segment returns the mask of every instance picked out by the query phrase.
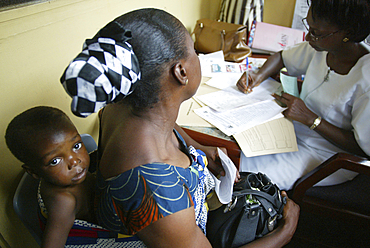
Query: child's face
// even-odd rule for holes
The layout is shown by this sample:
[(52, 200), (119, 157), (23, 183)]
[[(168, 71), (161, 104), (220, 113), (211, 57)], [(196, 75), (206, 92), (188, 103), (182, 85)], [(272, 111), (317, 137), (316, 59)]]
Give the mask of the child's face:
[(60, 186), (72, 186), (81, 183), (85, 180), (88, 170), (90, 162), (90, 158), (78, 132), (73, 126), (60, 132), (48, 135), (47, 139), (41, 139), (38, 143), (38, 150), (36, 147), (36, 154), (39, 159), (35, 171), (38, 176), (51, 183)]

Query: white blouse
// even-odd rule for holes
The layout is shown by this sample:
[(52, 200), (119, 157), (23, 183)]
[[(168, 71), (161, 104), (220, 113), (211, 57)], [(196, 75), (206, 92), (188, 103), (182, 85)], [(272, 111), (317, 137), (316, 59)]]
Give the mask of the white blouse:
[[(329, 70), (326, 60), (327, 52), (318, 52), (311, 47), (307, 41), (288, 48), (282, 52), (282, 57), (289, 74), (296, 77), (305, 74), (300, 97), (311, 110), (335, 126), (348, 130), (352, 130), (359, 145), (369, 156), (370, 154), (370, 104), (370, 53), (360, 58), (356, 64), (347, 75), (341, 75)], [(329, 142), (314, 130), (298, 122), (294, 122), (297, 139), (298, 151), (246, 158), (244, 154), (241, 155), (240, 171), (263, 172), (282, 189), (287, 190), (291, 189), (296, 180), (307, 173), (338, 152), (345, 152), (338, 147)], [(357, 173), (341, 169), (316, 185), (331, 185), (341, 183), (352, 179)]]
[[(348, 130), (352, 130), (359, 145), (370, 156), (370, 126), (368, 122), (370, 119), (370, 54), (367, 54), (360, 58), (347, 75), (342, 75), (330, 70), (326, 62), (327, 52), (317, 52), (306, 42), (302, 43), (283, 51), (282, 55), (284, 63), (290, 75), (298, 75), (305, 74), (305, 76), (300, 97), (305, 103), (309, 109), (330, 123), (338, 127)], [(309, 145), (322, 149), (328, 149), (333, 150), (333, 146), (318, 141), (318, 139), (324, 139), (314, 131), (310, 131), (308, 138), (305, 131), (302, 138), (298, 132), (297, 135)], [(369, 46), (364, 45), (370, 50)], [(297, 131), (301, 131), (300, 127)]]

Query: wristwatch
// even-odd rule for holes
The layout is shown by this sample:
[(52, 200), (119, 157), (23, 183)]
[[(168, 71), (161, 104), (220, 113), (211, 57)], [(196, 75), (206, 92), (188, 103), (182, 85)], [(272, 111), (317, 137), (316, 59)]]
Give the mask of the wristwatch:
[(314, 120), (314, 122), (310, 128), (312, 130), (316, 128), (321, 122), (322, 118), (323, 117), (319, 116)]

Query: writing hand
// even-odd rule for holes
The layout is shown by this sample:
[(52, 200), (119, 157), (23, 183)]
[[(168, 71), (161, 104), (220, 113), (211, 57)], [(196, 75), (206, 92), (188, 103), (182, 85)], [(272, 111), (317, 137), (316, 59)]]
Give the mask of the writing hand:
[(245, 71), (237, 82), (237, 85), (238, 89), (244, 93), (248, 93), (252, 92), (252, 89), (260, 84), (257, 79), (257, 75), (256, 73), (252, 71), (248, 71), (248, 86), (247, 83), (247, 74)]

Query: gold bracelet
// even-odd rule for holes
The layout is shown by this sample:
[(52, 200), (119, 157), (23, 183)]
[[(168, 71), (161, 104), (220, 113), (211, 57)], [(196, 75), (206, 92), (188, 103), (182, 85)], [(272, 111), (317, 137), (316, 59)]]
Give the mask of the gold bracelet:
[(322, 119), (319, 115), (314, 121), (314, 122), (310, 128), (312, 130), (316, 128), (321, 122)]

